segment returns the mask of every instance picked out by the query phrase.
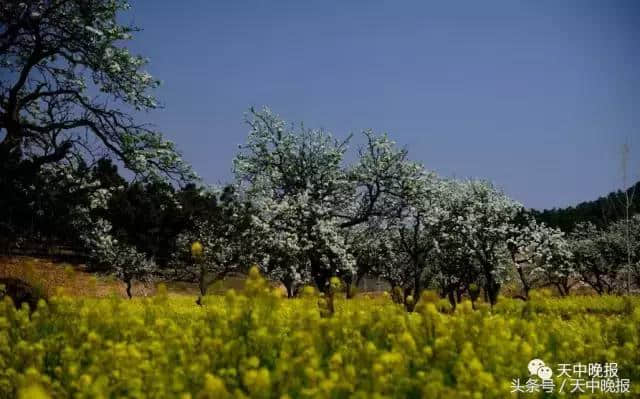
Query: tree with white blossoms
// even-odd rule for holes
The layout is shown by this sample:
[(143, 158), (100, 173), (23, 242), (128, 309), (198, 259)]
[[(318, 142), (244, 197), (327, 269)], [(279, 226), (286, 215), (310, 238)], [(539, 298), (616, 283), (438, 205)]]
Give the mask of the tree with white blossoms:
[[(432, 264), (435, 274), (433, 278), (440, 290), (441, 296), (447, 297), (452, 307), (456, 309), (457, 303), (461, 302), (463, 293), (467, 291), (474, 307), (480, 292), (479, 286), (481, 270), (473, 256), (471, 248), (462, 241), (460, 236), (453, 233), (445, 233), (440, 237), (435, 255)], [(445, 222), (445, 226), (449, 225), (450, 220)]]
[(147, 60), (141, 56), (132, 54), (123, 43), (139, 30), (135, 26), (119, 24), (118, 14), (130, 7), (125, 0), (39, 0), (29, 1), (5, 0), (0, 5), (0, 133), (0, 157), (3, 173), (24, 174), (36, 174), (42, 165), (68, 159), (80, 160), (108, 154), (117, 158), (139, 176), (181, 179), (191, 179), (194, 173), (182, 160), (172, 143), (164, 140), (160, 134), (147, 125), (136, 122), (124, 109), (151, 110), (159, 106), (150, 91), (160, 83), (144, 70)]
[[(99, 182), (92, 180), (90, 176), (86, 176), (82, 181), (76, 182), (76, 186), (81, 188), (89, 186), (93, 188), (89, 195), (89, 202), (87, 206), (76, 206), (73, 211), (72, 222), (83, 245), (88, 252), (88, 263), (94, 267), (103, 267), (110, 273), (112, 273), (126, 284), (126, 293), (130, 299), (132, 295), (132, 284), (134, 280), (147, 281), (156, 269), (154, 260), (132, 246), (119, 241), (113, 234), (111, 222), (100, 216), (100, 211), (106, 208), (111, 194), (109, 190), (99, 187)], [(59, 177), (72, 176), (68, 173), (62, 173)]]
[(347, 141), (338, 141), (325, 131), (291, 126), (267, 109), (261, 111), (251, 110), (251, 116), (247, 121), (250, 127), (248, 140), (234, 161), (234, 169), (239, 184), (257, 210), (256, 222), (265, 237), (269, 238), (265, 248), (266, 262), (260, 265), (269, 274), (291, 281), (291, 286), (302, 284), (309, 275), (320, 290), (328, 290), (330, 277), (353, 275), (355, 262), (345, 242), (345, 230), (366, 222), (372, 217), (389, 213), (395, 204), (394, 199), (406, 193), (419, 170), (406, 160), (406, 151), (396, 149), (387, 136), (377, 136), (369, 131), (365, 132), (366, 144), (360, 148), (358, 161), (349, 168), (344, 163)]
[(393, 266), (397, 269), (394, 273), (400, 277), (401, 284), (404, 294), (404, 302), (408, 310), (412, 310), (421, 295), (422, 289), (428, 285), (436, 274), (435, 261), (439, 241), (443, 233), (443, 222), (449, 218), (449, 211), (446, 206), (448, 193), (444, 190), (445, 184), (433, 174), (423, 171), (421, 176), (412, 180), (404, 195), (396, 200), (398, 212), (390, 215), (389, 221), (390, 237), (396, 256), (403, 262), (398, 262)]
[(369, 222), (360, 224), (348, 229), (345, 234), (347, 245), (355, 261), (355, 274), (344, 276), (347, 297), (353, 297), (353, 288), (358, 286), (365, 276), (381, 278), (386, 281), (393, 287), (401, 287), (402, 277), (399, 272), (400, 268), (395, 264), (400, 261), (400, 254), (397, 254), (390, 238), (390, 231), (380, 218), (372, 218)]
[(497, 302), (497, 298), (502, 284), (508, 278), (509, 254), (506, 244), (511, 235), (517, 217), (522, 211), (522, 205), (512, 200), (488, 182), (480, 180), (470, 180), (453, 184), (452, 195), (457, 192), (458, 196), (452, 206), (451, 215), (449, 220), (453, 222), (449, 228), (448, 234), (452, 234), (469, 252), (479, 273), (487, 300), (493, 305)]
[(266, 273), (284, 282), (290, 293), (310, 275), (321, 290), (330, 276), (341, 273), (351, 273), (352, 261), (341, 246), (340, 238), (336, 231), (336, 218), (333, 212), (345, 200), (344, 195), (348, 182), (341, 166), (346, 143), (337, 141), (324, 131), (307, 129), (302, 126), (298, 132), (268, 110), (257, 112), (251, 109), (252, 119), (247, 119), (250, 129), (248, 140), (234, 161), (234, 168), (239, 184), (245, 186), (246, 196), (258, 210), (255, 220), (261, 235), (267, 239), (262, 247), (265, 252), (264, 261), (260, 265)]
[(613, 293), (618, 289), (624, 266), (620, 266), (626, 261), (626, 248), (621, 231), (601, 230), (591, 223), (578, 223), (570, 234), (571, 242), (571, 248), (574, 258), (575, 266), (582, 282), (589, 285), (600, 295)]
[(446, 212), (441, 216), (439, 232), (436, 243), (435, 253), (432, 260), (435, 273), (434, 280), (439, 288), (442, 296), (448, 298), (451, 304), (455, 308), (457, 302), (461, 301), (463, 292), (467, 291), (474, 304), (479, 292), (481, 269), (475, 255), (475, 251), (468, 236), (468, 231), (464, 225), (467, 221), (466, 217), (468, 210), (469, 193), (466, 184), (457, 180), (439, 180), (439, 192), (440, 206)]
[[(574, 265), (582, 281), (590, 286), (599, 294), (609, 294), (623, 291), (630, 261), (633, 269), (631, 276), (637, 286), (640, 286), (639, 268), (640, 256), (640, 216), (636, 215), (628, 221), (624, 219), (613, 223), (604, 229), (599, 229), (590, 223), (578, 224), (570, 235), (571, 247), (574, 257)], [(627, 233), (630, 239), (627, 246)]]
[(91, 248), (90, 259), (94, 262), (100, 263), (108, 266), (109, 270), (117, 278), (125, 283), (125, 290), (129, 298), (132, 298), (132, 285), (134, 281), (149, 282), (153, 274), (157, 269), (155, 261), (134, 247), (120, 242), (111, 235), (111, 225), (103, 219), (99, 219), (95, 224), (92, 230), (85, 235), (89, 248)]
[[(626, 268), (628, 269), (630, 264), (630, 270), (631, 284), (635, 285), (636, 289), (640, 288), (640, 214), (637, 214), (631, 217), (623, 219), (614, 223), (608, 227), (609, 234), (618, 238), (622, 238), (625, 246), (627, 258), (627, 263)], [(622, 268), (625, 266), (621, 264), (620, 267)]]
[(262, 257), (258, 262), (264, 274), (272, 280), (281, 282), (286, 289), (288, 297), (293, 297), (303, 285), (312, 284), (313, 280), (311, 274), (311, 262), (307, 255), (314, 247), (314, 238), (306, 228), (308, 221), (305, 217), (308, 200), (305, 195), (290, 195), (279, 201), (266, 197), (262, 197), (255, 203), (259, 211), (253, 216), (258, 247)]
[(515, 267), (523, 290), (523, 299), (528, 299), (530, 290), (536, 286), (552, 285), (556, 288), (561, 296), (566, 296), (575, 282), (576, 275), (572, 260), (572, 255), (569, 244), (561, 230), (549, 227), (524, 214), (522, 214), (523, 223), (514, 227), (514, 233), (507, 243)]

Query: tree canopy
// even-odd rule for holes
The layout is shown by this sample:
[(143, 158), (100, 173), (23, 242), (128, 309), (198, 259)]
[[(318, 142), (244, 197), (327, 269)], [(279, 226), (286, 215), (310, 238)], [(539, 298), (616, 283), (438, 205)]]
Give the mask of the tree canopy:
[(139, 28), (118, 23), (118, 14), (130, 7), (124, 0), (51, 0), (24, 1), (7, 0), (0, 5), (0, 116), (0, 156), (5, 172), (34, 174), (42, 165), (64, 161), (91, 164), (91, 160), (107, 155), (118, 160), (138, 175), (188, 180), (192, 175), (191, 169), (184, 163), (171, 142), (167, 141), (149, 125), (136, 122), (134, 116), (135, 111), (157, 109), (158, 103), (151, 91), (160, 83), (144, 70), (147, 61), (143, 56), (133, 54), (123, 45)]

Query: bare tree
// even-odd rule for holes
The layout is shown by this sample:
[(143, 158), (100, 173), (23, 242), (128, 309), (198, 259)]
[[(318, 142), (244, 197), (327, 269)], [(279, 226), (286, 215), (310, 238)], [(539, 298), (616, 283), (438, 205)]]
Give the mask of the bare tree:
[(621, 158), (622, 180), (623, 192), (622, 205), (624, 209), (625, 242), (627, 257), (627, 293), (630, 293), (631, 289), (631, 277), (632, 271), (631, 258), (632, 256), (630, 236), (630, 210), (632, 206), (635, 194), (636, 184), (629, 188), (629, 169), (631, 146), (628, 140), (623, 145), (621, 151)]

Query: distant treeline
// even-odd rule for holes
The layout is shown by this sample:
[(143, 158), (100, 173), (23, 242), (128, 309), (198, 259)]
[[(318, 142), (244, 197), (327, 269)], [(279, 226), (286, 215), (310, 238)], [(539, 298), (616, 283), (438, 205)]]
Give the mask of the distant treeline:
[[(596, 200), (583, 202), (575, 206), (571, 206), (564, 208), (556, 208), (541, 211), (532, 209), (532, 213), (539, 222), (543, 222), (549, 226), (559, 228), (566, 232), (571, 231), (577, 223), (584, 222), (590, 222), (601, 228), (621, 219), (625, 217), (625, 208), (626, 200), (624, 191), (618, 190)], [(640, 213), (640, 181), (627, 190), (630, 196), (635, 192), (629, 212), (630, 215)]]

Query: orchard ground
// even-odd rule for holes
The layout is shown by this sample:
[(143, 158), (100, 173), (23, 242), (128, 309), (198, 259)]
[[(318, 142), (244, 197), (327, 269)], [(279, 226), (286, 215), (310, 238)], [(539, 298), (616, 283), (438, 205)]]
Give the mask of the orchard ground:
[[(18, 278), (41, 289), (46, 296), (53, 296), (60, 288), (67, 294), (75, 296), (98, 297), (105, 297), (114, 295), (126, 297), (125, 286), (122, 282), (109, 275), (94, 274), (87, 272), (83, 264), (74, 264), (63, 262), (58, 262), (48, 259), (29, 257), (6, 257), (0, 257), (0, 278), (9, 277)], [(164, 282), (171, 295), (198, 295), (198, 288), (197, 283), (169, 281)], [(210, 293), (222, 292), (227, 288), (239, 289), (243, 287), (244, 278), (240, 276), (232, 276), (210, 286)], [(135, 282), (132, 290), (134, 297), (143, 297), (153, 295), (156, 289), (156, 283), (147, 283)]]
[[(67, 294), (72, 296), (103, 297), (114, 295), (126, 297), (125, 285), (113, 276), (87, 272), (85, 264), (75, 264), (42, 258), (22, 256), (0, 256), (0, 278), (12, 277), (20, 279), (35, 286), (47, 296), (53, 296), (61, 289)], [(134, 282), (132, 292), (134, 297), (145, 297), (154, 295), (158, 282), (164, 284), (168, 291), (169, 295), (198, 296), (199, 292), (198, 284), (194, 282), (174, 281), (169, 280), (145, 283), (139, 282)], [(233, 274), (210, 284), (207, 291), (208, 294), (223, 294), (227, 289), (242, 290), (246, 276), (238, 274)], [(521, 293), (516, 285), (508, 285), (502, 288), (502, 297), (516, 297)], [(573, 289), (574, 294), (585, 295), (597, 295), (595, 291), (584, 285), (578, 285)], [(365, 295), (369, 297), (382, 295), (383, 289), (361, 291), (358, 295)], [(286, 288), (280, 284), (272, 283), (272, 285), (280, 290), (286, 296)], [(370, 286), (384, 286), (384, 284), (372, 282)]]

